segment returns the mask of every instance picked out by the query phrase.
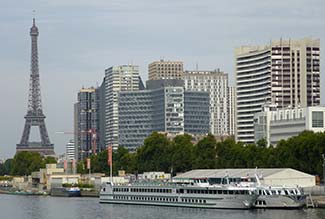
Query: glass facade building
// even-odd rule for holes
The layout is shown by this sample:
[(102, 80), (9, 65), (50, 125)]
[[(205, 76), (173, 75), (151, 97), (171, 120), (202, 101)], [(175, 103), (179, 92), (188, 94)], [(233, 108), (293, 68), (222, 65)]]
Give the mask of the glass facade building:
[[(144, 139), (150, 135), (154, 131), (160, 131), (175, 135), (187, 133), (192, 134), (207, 134), (209, 131), (209, 92), (185, 91), (183, 86), (170, 86), (171, 82), (155, 81), (149, 90), (135, 91), (123, 91), (119, 92), (118, 120), (119, 122), (119, 146), (124, 146), (130, 150), (134, 150), (143, 144)], [(178, 84), (180, 80), (176, 80), (171, 83)]]

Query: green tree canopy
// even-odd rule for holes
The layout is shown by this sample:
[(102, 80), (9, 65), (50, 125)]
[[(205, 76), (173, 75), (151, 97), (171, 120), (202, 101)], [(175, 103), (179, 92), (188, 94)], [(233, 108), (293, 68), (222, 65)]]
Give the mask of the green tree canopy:
[(196, 144), (195, 151), (195, 155), (196, 157), (195, 162), (193, 167), (196, 169), (208, 169), (215, 168), (216, 166), (216, 141), (213, 135), (209, 134), (201, 140)]
[(171, 143), (170, 142), (164, 134), (160, 134), (157, 132), (153, 132), (150, 136), (145, 139), (144, 144), (144, 145), (137, 150), (137, 167), (139, 172), (150, 171), (162, 171), (169, 172), (170, 170), (170, 165), (171, 161), (170, 154), (170, 147)]
[(40, 154), (36, 152), (20, 152), (15, 155), (12, 162), (11, 175), (17, 175), (21, 176), (25, 175), (29, 175), (34, 171), (39, 171), (39, 170), (42, 166), (43, 162), (42, 158)]
[(187, 134), (183, 134), (185, 135), (179, 135), (174, 138), (171, 145), (171, 168), (173, 173), (175, 173), (184, 172), (192, 169), (193, 161), (195, 157), (194, 154), (194, 146), (192, 142), (191, 143), (192, 138), (193, 137)]

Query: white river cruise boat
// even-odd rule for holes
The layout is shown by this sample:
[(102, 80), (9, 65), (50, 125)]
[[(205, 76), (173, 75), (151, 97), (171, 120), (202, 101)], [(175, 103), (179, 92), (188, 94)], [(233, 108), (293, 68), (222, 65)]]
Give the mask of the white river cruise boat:
[(247, 209), (251, 208), (257, 199), (258, 195), (256, 188), (248, 187), (239, 187), (228, 185), (209, 185), (209, 183), (203, 182), (195, 184), (176, 184), (172, 183), (158, 184), (153, 184), (147, 183), (141, 184), (115, 185), (109, 182), (102, 184), (100, 195), (100, 203), (111, 203), (128, 204), (147, 205), (170, 206), (182, 207), (205, 208), (232, 209)]

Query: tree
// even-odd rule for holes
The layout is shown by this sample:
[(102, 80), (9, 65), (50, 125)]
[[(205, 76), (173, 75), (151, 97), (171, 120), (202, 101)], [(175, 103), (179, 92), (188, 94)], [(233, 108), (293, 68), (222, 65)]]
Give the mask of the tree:
[(56, 164), (57, 162), (56, 158), (51, 156), (48, 156), (44, 158), (42, 162), (42, 168), (45, 168), (46, 166), (46, 164)]
[(169, 172), (170, 170), (171, 165), (170, 146), (170, 142), (164, 134), (160, 134), (157, 132), (153, 132), (150, 136), (145, 139), (144, 144), (144, 145), (137, 150), (137, 167), (139, 172), (150, 171), (162, 171)]
[(184, 172), (190, 170), (191, 170), (193, 164), (194, 156), (194, 146), (192, 142), (191, 143), (192, 138), (190, 135), (186, 134), (182, 135), (179, 135), (174, 138), (172, 143), (171, 146), (171, 165), (172, 171), (173, 173)]
[(18, 152), (14, 157), (12, 162), (11, 175), (17, 175), (21, 176), (25, 175), (29, 175), (34, 171), (39, 171), (42, 165), (42, 158), (40, 154), (36, 152)]
[(0, 164), (0, 175), (8, 175), (10, 174), (10, 170), (12, 165), (12, 160), (14, 159), (8, 159), (2, 164)]
[(197, 156), (195, 160), (194, 167), (194, 168), (207, 169), (215, 168), (216, 166), (216, 141), (213, 135), (209, 134), (201, 140), (196, 144), (195, 155)]

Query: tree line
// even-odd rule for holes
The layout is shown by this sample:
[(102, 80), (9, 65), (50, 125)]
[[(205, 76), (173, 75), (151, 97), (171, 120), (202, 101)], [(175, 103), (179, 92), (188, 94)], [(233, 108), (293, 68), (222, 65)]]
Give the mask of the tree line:
[[(266, 147), (266, 141), (263, 139), (254, 144), (245, 145), (240, 142), (236, 143), (233, 139), (227, 139), (221, 142), (217, 142), (213, 135), (209, 134), (195, 144), (193, 144), (191, 135), (178, 135), (174, 139), (170, 140), (163, 134), (155, 132), (145, 139), (143, 146), (138, 148), (136, 152), (129, 152), (125, 147), (119, 147), (113, 154), (113, 174), (116, 175), (119, 170), (124, 170), (128, 173), (141, 173), (147, 171), (162, 171), (174, 174), (194, 169), (234, 168), (293, 168), (314, 175), (322, 175), (323, 161), (322, 154), (325, 154), (325, 133), (314, 133), (310, 131), (304, 131), (299, 135), (279, 142), (276, 147), (272, 146)], [(109, 168), (107, 164), (107, 150), (90, 157), (91, 161), (91, 171), (96, 172), (109, 173)], [(78, 162), (78, 172), (86, 174), (85, 161)]]
[(18, 152), (12, 159), (8, 159), (2, 164), (0, 164), (0, 175), (5, 175), (22, 176), (29, 175), (33, 172), (35, 171), (39, 171), (40, 168), (45, 168), (45, 165), (49, 163), (56, 163), (56, 159), (53, 157), (42, 157), (39, 153), (35, 152)]
[[(322, 175), (323, 161), (322, 154), (325, 154), (325, 133), (314, 133), (310, 131), (305, 131), (298, 136), (292, 137), (286, 140), (282, 140), (275, 146), (266, 147), (266, 141), (262, 139), (255, 144), (244, 145), (242, 142), (235, 143), (234, 139), (229, 139), (219, 142), (216, 141), (213, 135), (209, 134), (195, 144), (192, 143), (192, 136), (186, 134), (176, 136), (174, 139), (170, 140), (163, 134), (155, 132), (145, 139), (143, 146), (139, 147), (135, 152), (129, 152), (125, 147), (119, 147), (113, 154), (113, 175), (117, 175), (118, 170), (125, 170), (126, 173), (142, 173), (146, 171), (162, 171), (174, 174), (194, 169), (235, 168), (293, 168), (314, 175)], [(37, 153), (26, 152), (16, 153), (15, 158), (6, 160), (3, 164), (0, 164), (0, 175), (28, 175), (32, 172), (44, 168), (46, 163), (56, 163), (55, 159), (51, 157), (43, 158)], [(91, 163), (91, 172), (97, 172), (109, 174), (109, 167), (107, 163), (107, 151), (103, 151), (90, 157)], [(77, 173), (88, 173), (86, 166), (86, 160), (77, 162)]]

